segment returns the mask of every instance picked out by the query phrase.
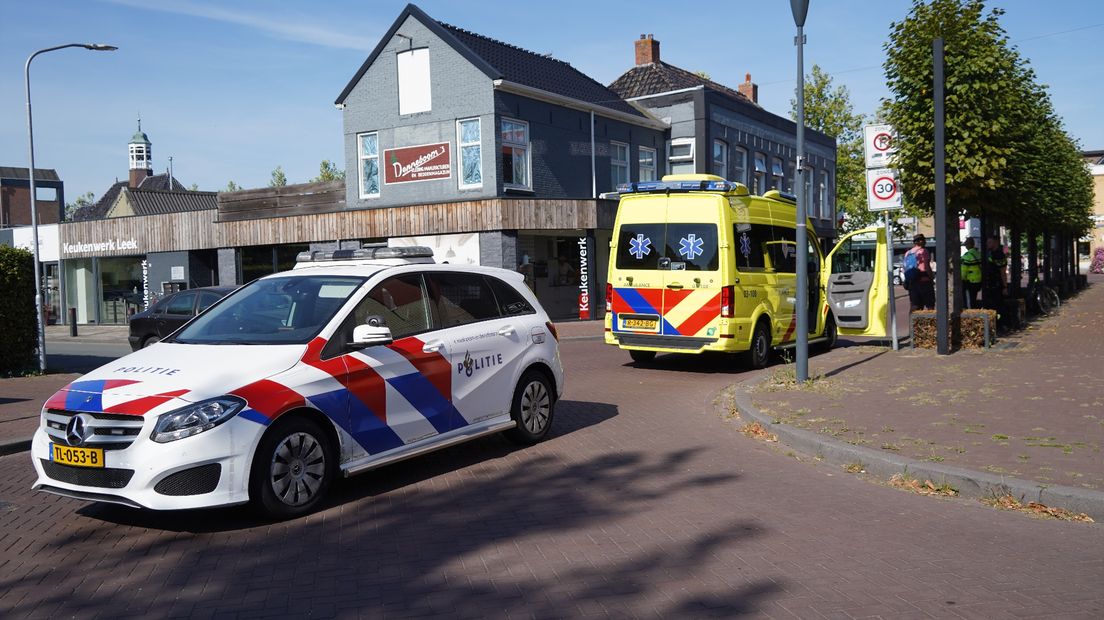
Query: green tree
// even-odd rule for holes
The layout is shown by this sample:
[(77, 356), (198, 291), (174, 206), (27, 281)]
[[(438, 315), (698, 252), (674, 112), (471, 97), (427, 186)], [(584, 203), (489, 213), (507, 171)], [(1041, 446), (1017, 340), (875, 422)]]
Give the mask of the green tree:
[(324, 182), (345, 179), (345, 171), (339, 168), (333, 163), (325, 159), (320, 164), (320, 174), (311, 180), (311, 182)]
[(281, 166), (278, 165), (271, 173), (271, 179), (268, 187), (283, 187), (287, 185), (287, 177)]
[(189, 186), (188, 191), (199, 191), (198, 186), (198, 184), (194, 183), (193, 183)]
[(79, 196), (72, 202), (66, 204), (64, 214), (65, 220), (71, 220), (75, 213), (80, 209), (89, 206), (95, 203), (94, 194), (90, 191)]
[(223, 191), (226, 192), (233, 192), (240, 191), (242, 188), (236, 184), (233, 180), (229, 180), (226, 187)]
[[(844, 85), (834, 86), (832, 77), (822, 70), (818, 65), (814, 65), (810, 74), (806, 76), (804, 88), (805, 102), (805, 126), (835, 138), (837, 145), (835, 180), (837, 215), (845, 215), (844, 232), (864, 227), (878, 220), (877, 214), (867, 210), (862, 128), (864, 121), (863, 116), (854, 112), (848, 89)], [(791, 98), (791, 118), (796, 121), (796, 100)]]
[(890, 40), (885, 44), (887, 85), (893, 96), (886, 106), (887, 121), (893, 125), (899, 138), (897, 160), (905, 200), (928, 214), (934, 209), (934, 123), (932, 41), (939, 36), (945, 40), (945, 79), (946, 195), (950, 208), (976, 214), (1006, 216), (1011, 214), (1015, 189), (1011, 163), (1024, 141), (1024, 128), (1015, 126), (1023, 92), (1021, 62), (998, 22), (1002, 9), (986, 11), (982, 0), (915, 0), (907, 18), (891, 25)]

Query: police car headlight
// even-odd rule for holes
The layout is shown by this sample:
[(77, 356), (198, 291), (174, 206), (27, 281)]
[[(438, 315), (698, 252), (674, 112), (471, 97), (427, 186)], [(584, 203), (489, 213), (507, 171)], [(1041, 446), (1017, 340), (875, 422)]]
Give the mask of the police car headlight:
[(246, 404), (244, 400), (234, 397), (222, 397), (198, 403), (161, 415), (156, 424), (150, 439), (159, 443), (166, 443), (198, 434), (216, 427), (236, 415)]

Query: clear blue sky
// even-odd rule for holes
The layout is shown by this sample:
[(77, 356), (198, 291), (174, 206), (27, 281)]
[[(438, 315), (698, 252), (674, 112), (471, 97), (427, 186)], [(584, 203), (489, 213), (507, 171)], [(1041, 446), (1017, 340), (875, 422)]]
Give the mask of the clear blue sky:
[[(115, 179), (127, 177), (127, 144), (139, 113), (153, 145), (155, 171), (163, 172), (171, 155), (177, 179), (210, 190), (222, 189), (230, 179), (247, 188), (267, 185), (272, 168), (282, 165), (292, 183), (313, 177), (322, 158), (343, 163), (341, 115), (332, 102), (406, 3), (388, 0), (328, 0), (324, 2), (180, 0), (4, 0), (0, 38), (0, 165), (27, 166), (23, 63), (33, 50), (68, 42), (104, 42), (121, 48), (113, 53), (65, 50), (39, 56), (32, 67), (37, 164), (59, 170), (69, 200), (89, 190), (98, 198)], [(770, 111), (788, 116), (796, 76), (793, 23), (786, 0), (669, 2), (568, 0), (536, 3), (424, 0), (417, 4), (434, 18), (541, 53), (550, 53), (607, 84), (633, 64), (633, 41), (642, 33), (654, 33), (664, 60), (735, 87), (749, 71), (760, 87), (760, 103)], [(1104, 83), (1098, 42), (1104, 34), (1104, 4), (1097, 0), (1005, 1), (1004, 27), (1046, 85), (1070, 133), (1087, 149), (1104, 149), (1104, 124), (1099, 119)], [(812, 0), (807, 26), (806, 68), (816, 62), (850, 90), (856, 110), (869, 115), (886, 94), (881, 67), (889, 24), (904, 17), (911, 3), (906, 0)]]

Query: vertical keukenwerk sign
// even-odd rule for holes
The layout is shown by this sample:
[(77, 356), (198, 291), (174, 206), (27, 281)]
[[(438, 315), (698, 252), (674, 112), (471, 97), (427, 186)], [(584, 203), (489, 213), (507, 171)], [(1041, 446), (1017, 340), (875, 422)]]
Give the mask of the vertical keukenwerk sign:
[(589, 235), (579, 237), (578, 241), (579, 257), (579, 264), (578, 268), (579, 280), (579, 294), (578, 299), (579, 319), (587, 319), (591, 318), (591, 311), (589, 281)]

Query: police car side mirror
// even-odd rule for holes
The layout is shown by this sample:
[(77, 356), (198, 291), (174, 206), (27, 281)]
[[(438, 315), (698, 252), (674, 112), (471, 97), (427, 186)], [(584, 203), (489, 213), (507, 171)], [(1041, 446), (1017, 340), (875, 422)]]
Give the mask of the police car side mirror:
[(390, 329), (383, 322), (379, 317), (371, 316), (366, 324), (354, 327), (352, 341), (349, 345), (351, 347), (361, 348), (369, 346), (384, 345), (389, 344), (393, 342), (393, 337)]

